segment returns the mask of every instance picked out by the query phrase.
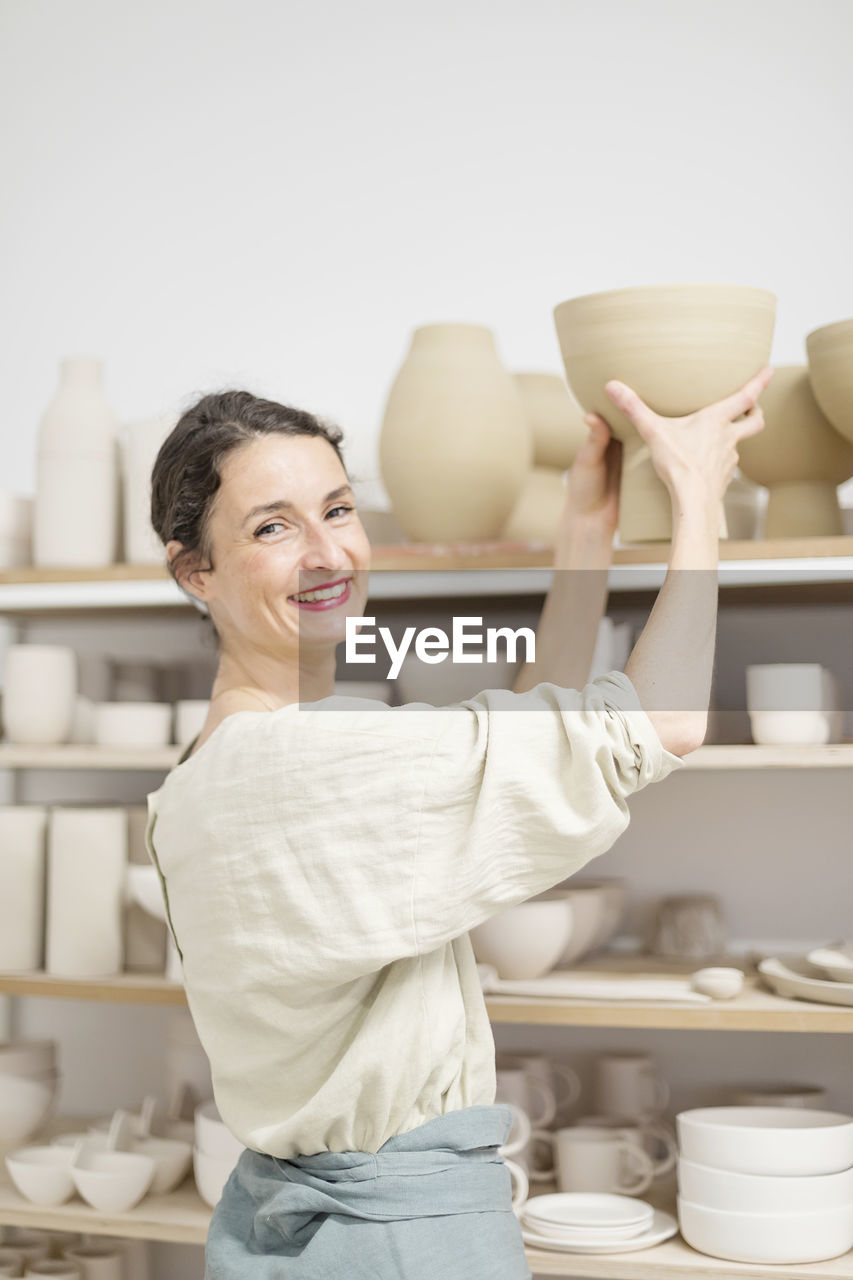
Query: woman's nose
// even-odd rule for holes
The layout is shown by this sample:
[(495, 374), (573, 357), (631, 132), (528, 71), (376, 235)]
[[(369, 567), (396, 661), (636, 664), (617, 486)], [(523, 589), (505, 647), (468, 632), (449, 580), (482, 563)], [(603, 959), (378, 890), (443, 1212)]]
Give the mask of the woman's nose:
[(345, 567), (348, 562), (346, 554), (339, 542), (335, 532), (326, 521), (311, 522), (306, 528), (304, 553), (300, 565), (306, 569), (326, 568), (333, 569)]

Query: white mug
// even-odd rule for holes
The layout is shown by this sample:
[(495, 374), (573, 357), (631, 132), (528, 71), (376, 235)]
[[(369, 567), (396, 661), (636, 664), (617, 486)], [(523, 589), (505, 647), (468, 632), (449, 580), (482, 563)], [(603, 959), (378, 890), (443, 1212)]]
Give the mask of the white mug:
[(509, 1103), (514, 1114), (514, 1121), (507, 1140), (499, 1149), (500, 1153), (504, 1156), (517, 1155), (524, 1151), (531, 1139), (532, 1129), (530, 1119), (523, 1110)]
[(77, 689), (77, 661), (74, 649), (62, 646), (26, 644), (9, 645), (6, 651), (3, 684), (3, 716), (6, 739), (14, 743), (32, 745), (55, 745), (70, 741), (75, 714)]
[(540, 1081), (554, 1098), (554, 1114), (551, 1120), (535, 1120), (537, 1126), (544, 1127), (564, 1123), (580, 1097), (582, 1088), (579, 1076), (571, 1067), (544, 1054), (501, 1054), (497, 1057), (497, 1070), (520, 1069), (532, 1080)]
[(654, 1166), (650, 1156), (635, 1143), (626, 1139), (618, 1132), (597, 1128), (569, 1127), (555, 1131), (535, 1130), (533, 1136), (552, 1145), (556, 1182), (561, 1192), (594, 1192), (636, 1195), (648, 1188), (654, 1179)]
[(528, 1199), (529, 1185), (526, 1169), (521, 1163), (505, 1158), (504, 1163), (510, 1173), (513, 1183), (512, 1204), (513, 1210), (517, 1215)]
[(618, 1133), (627, 1140), (633, 1142), (645, 1151), (653, 1161), (656, 1177), (660, 1177), (675, 1168), (678, 1152), (677, 1142), (674, 1133), (664, 1124), (655, 1120), (634, 1121), (629, 1119), (624, 1120), (611, 1116), (588, 1116), (579, 1118), (576, 1122), (577, 1127), (586, 1128), (601, 1128)]
[(74, 1263), (79, 1269), (82, 1280), (123, 1280), (124, 1272), (124, 1263), (122, 1250), (113, 1243), (105, 1242), (87, 1245), (80, 1245), (65, 1251), (64, 1258)]
[(496, 1102), (507, 1103), (526, 1113), (530, 1119), (532, 1125), (539, 1126), (550, 1124), (556, 1113), (556, 1098), (553, 1090), (544, 1080), (520, 1067), (511, 1067), (496, 1070)]
[(615, 1117), (621, 1120), (645, 1119), (663, 1112), (668, 1104), (670, 1095), (667, 1083), (648, 1055), (637, 1053), (615, 1053), (600, 1056), (595, 1063), (595, 1084), (594, 1091), (596, 1114)]

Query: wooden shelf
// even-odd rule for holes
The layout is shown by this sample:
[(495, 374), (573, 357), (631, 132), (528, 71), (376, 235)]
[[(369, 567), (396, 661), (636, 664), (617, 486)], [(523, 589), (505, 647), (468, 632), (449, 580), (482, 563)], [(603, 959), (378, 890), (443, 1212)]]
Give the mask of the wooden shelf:
[(43, 972), (24, 973), (0, 973), (0, 994), (15, 996), (34, 996), (113, 1003), (170, 1005), (186, 1005), (186, 996), (183, 986), (157, 974), (137, 973), (125, 973), (103, 978), (83, 978), (77, 979), (57, 977)]
[[(120, 749), (87, 745), (29, 746), (0, 743), (0, 769), (104, 770), (166, 772), (177, 764), (182, 748), (175, 746), (150, 749)], [(711, 745), (702, 747), (685, 758), (685, 767), (692, 770), (853, 768), (853, 741), (822, 746), (759, 746), (751, 744)]]
[[(557, 1026), (580, 1026), (608, 1028), (853, 1033), (853, 1008), (782, 998), (764, 988), (758, 976), (747, 975), (744, 992), (737, 999), (692, 1006), (644, 1002), (588, 1001), (534, 997), (486, 995), (486, 1008), (492, 1023)], [(0, 994), (134, 1004), (185, 1005), (186, 998), (183, 986), (154, 974), (124, 974), (102, 979), (64, 979), (41, 973), (0, 974)], [(576, 970), (586, 976), (615, 976), (660, 977), (662, 972), (684, 976), (690, 972), (689, 967), (659, 964), (649, 957), (612, 953), (594, 958)]]
[[(376, 545), (372, 555), (371, 598), (379, 600), (461, 596), (536, 595), (546, 592), (552, 576), (553, 548), (541, 543), (491, 542), (472, 544), (420, 544)], [(30, 614), (84, 610), (193, 608), (160, 564), (148, 566), (117, 565), (91, 570), (24, 568), (0, 572), (0, 614)], [(819, 538), (720, 542), (720, 587), (792, 587), (831, 583), (853, 585), (853, 536)], [(663, 580), (669, 544), (641, 544), (615, 548), (609, 582), (611, 592), (656, 590)]]

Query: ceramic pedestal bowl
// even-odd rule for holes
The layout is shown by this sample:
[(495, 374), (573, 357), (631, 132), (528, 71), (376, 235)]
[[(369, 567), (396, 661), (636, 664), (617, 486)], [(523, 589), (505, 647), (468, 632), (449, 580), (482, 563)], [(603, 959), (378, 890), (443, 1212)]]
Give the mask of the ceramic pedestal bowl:
[(822, 412), (813, 394), (806, 366), (779, 366), (760, 401), (765, 417), (765, 427), (759, 434), (739, 441), (738, 449), (741, 469), (748, 478), (770, 489), (764, 523), (764, 533), (766, 538), (840, 535), (843, 530), (837, 487), (853, 474), (853, 445), (835, 430)]
[(769, 362), (775, 316), (776, 296), (763, 289), (715, 284), (679, 284), (617, 290), (575, 298), (557, 305), (554, 316), (569, 386), (585, 410), (601, 414), (624, 445), (620, 511), (620, 537), (623, 542), (668, 540), (671, 536), (671, 499), (653, 468), (649, 452), (630, 422), (616, 409), (603, 390), (608, 380), (617, 379), (631, 387), (655, 411), (666, 416), (685, 416), (736, 391)]
[(807, 351), (811, 384), (816, 400), (833, 427), (849, 441), (853, 441), (853, 319), (848, 319), (815, 330), (807, 336)]

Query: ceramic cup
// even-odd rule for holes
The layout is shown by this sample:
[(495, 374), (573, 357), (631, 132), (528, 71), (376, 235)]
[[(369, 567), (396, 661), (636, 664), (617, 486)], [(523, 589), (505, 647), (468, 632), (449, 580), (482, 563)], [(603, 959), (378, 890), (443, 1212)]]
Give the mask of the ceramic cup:
[(82, 1273), (72, 1261), (57, 1259), (47, 1259), (30, 1263), (24, 1273), (24, 1277), (57, 1277), (61, 1280), (83, 1280)]
[(6, 651), (3, 692), (3, 714), (6, 737), (10, 742), (29, 745), (54, 745), (69, 742), (74, 720), (77, 690), (77, 670), (75, 650), (63, 646), (22, 644), (10, 645)]
[(45, 846), (47, 810), (40, 806), (0, 806), (0, 971), (15, 972), (38, 970), (42, 965), (44, 941)]
[(497, 1057), (497, 1067), (498, 1071), (511, 1070), (522, 1070), (530, 1081), (539, 1081), (555, 1099), (555, 1113), (552, 1121), (535, 1121), (538, 1127), (543, 1127), (553, 1123), (562, 1124), (579, 1100), (582, 1089), (580, 1077), (571, 1067), (544, 1054), (518, 1054), (500, 1053)]
[(539, 1076), (528, 1071), (521, 1067), (503, 1067), (496, 1070), (496, 1102), (507, 1103), (526, 1113), (532, 1125), (541, 1126), (551, 1124), (556, 1114), (556, 1097), (551, 1085)]
[(674, 1133), (663, 1123), (655, 1120), (633, 1121), (611, 1116), (590, 1115), (579, 1118), (575, 1127), (605, 1129), (619, 1134), (645, 1151), (653, 1161), (655, 1177), (661, 1177), (675, 1168), (677, 1159), (678, 1149)]
[(532, 1136), (551, 1145), (557, 1185), (562, 1192), (596, 1192), (632, 1195), (640, 1194), (652, 1184), (655, 1171), (652, 1159), (639, 1145), (622, 1137), (619, 1132), (605, 1129), (569, 1127), (555, 1131), (536, 1130)]
[(172, 707), (169, 703), (124, 701), (97, 704), (94, 709), (95, 723), (95, 743), (104, 746), (123, 748), (155, 748), (169, 744), (171, 732)]
[(687, 894), (662, 898), (658, 903), (650, 948), (653, 954), (666, 958), (697, 960), (709, 959), (724, 953), (727, 940), (721, 904), (715, 896), (704, 894)]
[(512, 1205), (514, 1211), (518, 1213), (526, 1202), (529, 1192), (529, 1182), (525, 1167), (517, 1161), (505, 1159), (504, 1163), (510, 1174), (513, 1182)]
[(123, 1280), (124, 1274), (123, 1252), (118, 1246), (110, 1242), (76, 1246), (65, 1251), (65, 1258), (78, 1267), (82, 1280)]
[(597, 1115), (614, 1117), (622, 1121), (652, 1118), (664, 1110), (669, 1103), (669, 1086), (648, 1055), (636, 1053), (614, 1053), (600, 1056), (595, 1062), (594, 1095)]
[(523, 1154), (531, 1141), (532, 1128), (528, 1114), (515, 1105), (509, 1104), (512, 1108), (514, 1115), (514, 1121), (506, 1142), (499, 1149), (503, 1156), (516, 1156), (523, 1162)]

